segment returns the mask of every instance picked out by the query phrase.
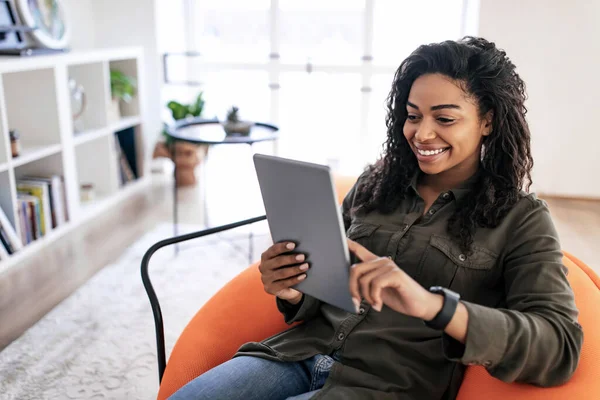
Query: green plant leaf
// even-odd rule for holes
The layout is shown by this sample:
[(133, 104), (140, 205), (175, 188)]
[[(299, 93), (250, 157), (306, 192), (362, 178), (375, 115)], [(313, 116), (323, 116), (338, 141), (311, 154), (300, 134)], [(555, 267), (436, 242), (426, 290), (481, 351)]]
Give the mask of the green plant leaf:
[(110, 70), (111, 93), (113, 98), (117, 98), (129, 103), (132, 99), (135, 94), (137, 86), (136, 80), (132, 77), (126, 75), (122, 72), (118, 70)]
[(175, 101), (170, 101), (167, 105), (167, 106), (171, 111), (173, 119), (178, 120), (186, 118), (189, 113), (188, 107), (182, 104)]
[(190, 114), (196, 117), (199, 117), (202, 113), (204, 106), (205, 100), (204, 102), (203, 96), (203, 92), (200, 92), (197, 97), (194, 103), (189, 106), (189, 108)]

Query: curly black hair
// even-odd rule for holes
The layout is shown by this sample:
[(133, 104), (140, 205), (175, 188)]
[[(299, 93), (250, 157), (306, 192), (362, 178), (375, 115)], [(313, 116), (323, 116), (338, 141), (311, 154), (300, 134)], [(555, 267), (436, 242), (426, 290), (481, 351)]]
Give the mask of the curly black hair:
[(516, 72), (516, 68), (503, 50), (497, 48), (495, 44), (482, 38), (468, 36), (458, 41), (449, 41), (419, 46), (397, 69), (387, 101), (388, 113), (386, 119), (387, 137), (381, 158), (367, 168), (360, 184), (357, 188), (353, 212), (369, 212), (375, 210), (385, 214), (390, 213), (398, 207), (410, 184), (411, 179), (419, 170), (418, 161), (403, 133), (403, 129), (407, 116), (406, 104), (412, 84), (420, 75), (436, 73), (442, 74), (454, 80), (477, 105), (480, 119), (492, 110), (492, 133), (484, 138), (480, 166), (473, 188), (473, 195), (465, 196), (448, 222), (447, 231), (464, 252), (470, 252), (476, 227), (496, 227), (518, 200), (520, 189), (530, 190), (533, 161), (530, 148), (530, 131), (525, 117), (527, 110), (524, 104), (526, 97), (525, 84)]

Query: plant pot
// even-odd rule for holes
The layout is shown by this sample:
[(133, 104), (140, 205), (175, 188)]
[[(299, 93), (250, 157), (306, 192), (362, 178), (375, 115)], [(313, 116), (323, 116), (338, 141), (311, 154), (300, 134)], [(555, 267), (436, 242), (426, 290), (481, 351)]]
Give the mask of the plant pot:
[(169, 150), (165, 142), (157, 142), (154, 149), (152, 158), (154, 159), (161, 158), (167, 158), (171, 159), (171, 155)]
[(120, 99), (116, 98), (112, 98), (108, 108), (108, 122), (111, 123), (115, 123), (119, 121), (120, 121), (121, 117), (120, 106)]
[(177, 169), (176, 173), (177, 185), (179, 187), (195, 185), (197, 181), (195, 174), (196, 168), (206, 156), (208, 150), (208, 146), (199, 146), (183, 142), (177, 142), (175, 148), (175, 157), (174, 161)]
[(222, 124), (227, 136), (232, 136), (236, 135), (243, 136), (249, 136), (251, 128), (253, 124), (252, 123), (240, 121), (241, 122), (231, 122), (227, 121)]

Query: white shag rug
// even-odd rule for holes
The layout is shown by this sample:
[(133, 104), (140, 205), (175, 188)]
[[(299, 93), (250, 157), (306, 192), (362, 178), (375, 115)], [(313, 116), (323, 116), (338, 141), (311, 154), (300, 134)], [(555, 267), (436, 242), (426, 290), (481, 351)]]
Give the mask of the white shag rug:
[[(154, 242), (172, 236), (172, 225), (164, 224), (144, 236), (128, 249), (117, 262), (102, 269), (71, 296), (61, 303), (29, 330), (0, 353), (0, 400), (77, 399), (111, 399), (142, 400), (155, 399), (158, 389), (158, 380), (154, 324), (151, 308), (140, 277), (140, 261), (145, 252)], [(228, 281), (248, 266), (248, 227), (195, 240), (181, 246), (179, 254), (176, 258), (171, 246), (157, 252), (152, 259), (149, 270), (151, 279), (161, 304), (165, 326), (167, 357), (180, 333), (199, 308)], [(255, 251), (254, 260), (271, 242), (266, 223), (253, 224)], [(180, 233), (196, 231), (198, 227), (182, 226)]]

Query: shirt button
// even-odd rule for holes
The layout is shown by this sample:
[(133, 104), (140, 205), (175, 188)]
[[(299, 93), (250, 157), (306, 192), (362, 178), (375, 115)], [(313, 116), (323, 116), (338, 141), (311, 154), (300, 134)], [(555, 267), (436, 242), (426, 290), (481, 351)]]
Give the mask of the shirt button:
[(450, 196), (450, 194), (446, 192), (442, 194), (442, 198), (444, 199), (448, 199)]
[(487, 360), (489, 361), (482, 362), (484, 363), (482, 365), (487, 368), (491, 366), (492, 365), (491, 361)]
[(428, 213), (430, 215), (432, 215), (436, 212), (432, 209), (430, 209)]
[(342, 341), (345, 337), (344, 333), (340, 333), (337, 338), (338, 338), (339, 341)]
[(365, 313), (365, 309), (361, 307), (359, 310), (359, 315), (363, 315)]
[(409, 229), (409, 225), (408, 224), (404, 226), (403, 231), (407, 231)]
[(461, 262), (464, 262), (466, 260), (466, 256), (464, 254), (460, 254), (459, 257), (458, 257)]

